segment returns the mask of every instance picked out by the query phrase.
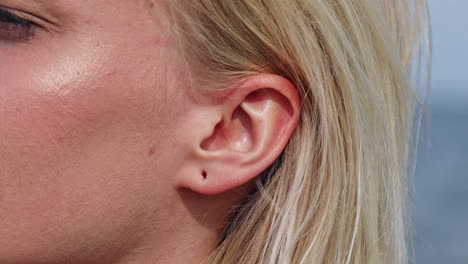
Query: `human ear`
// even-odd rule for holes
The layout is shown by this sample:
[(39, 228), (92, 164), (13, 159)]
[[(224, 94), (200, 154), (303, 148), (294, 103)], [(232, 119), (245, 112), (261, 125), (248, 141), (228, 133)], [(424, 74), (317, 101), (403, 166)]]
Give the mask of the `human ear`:
[(284, 149), (298, 123), (300, 112), (300, 100), (295, 86), (288, 80), (283, 77), (272, 74), (260, 74), (249, 77), (236, 87), (220, 102), (205, 107), (192, 118), (200, 121), (201, 126), (195, 126), (191, 128), (189, 157), (177, 179), (177, 187), (190, 189), (196, 193), (211, 195), (222, 193), (245, 184), (253, 179), (271, 165), (279, 156)]

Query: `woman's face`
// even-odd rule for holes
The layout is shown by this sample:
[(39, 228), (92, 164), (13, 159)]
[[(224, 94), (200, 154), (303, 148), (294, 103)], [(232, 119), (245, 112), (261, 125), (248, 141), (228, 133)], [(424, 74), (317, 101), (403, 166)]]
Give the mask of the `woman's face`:
[[(156, 1), (137, 0), (127, 1), (105, 0), (0, 0), (0, 85), (0, 263), (49, 263), (72, 256), (79, 263), (85, 255), (109, 255), (111, 249), (105, 246), (114, 240), (112, 248), (126, 247), (138, 233), (145, 234), (145, 223), (157, 221), (155, 215), (163, 217), (171, 194), (168, 190), (170, 176), (178, 161), (177, 123), (190, 103), (184, 92), (184, 74), (164, 6)], [(35, 22), (32, 26), (17, 24), (18, 18), (7, 15), (5, 10), (23, 19)]]

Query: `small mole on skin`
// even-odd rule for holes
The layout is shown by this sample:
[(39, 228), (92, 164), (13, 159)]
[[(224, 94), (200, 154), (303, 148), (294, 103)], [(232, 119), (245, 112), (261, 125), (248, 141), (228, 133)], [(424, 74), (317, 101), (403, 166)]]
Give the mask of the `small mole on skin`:
[(62, 143), (64, 141), (65, 137), (63, 136), (57, 136), (56, 139), (58, 143)]
[(156, 148), (155, 146), (152, 146), (148, 152), (148, 156), (153, 156), (155, 154)]
[(146, 0), (144, 4), (145, 6), (149, 8), (153, 8), (155, 4), (154, 3), (153, 1), (155, 0)]

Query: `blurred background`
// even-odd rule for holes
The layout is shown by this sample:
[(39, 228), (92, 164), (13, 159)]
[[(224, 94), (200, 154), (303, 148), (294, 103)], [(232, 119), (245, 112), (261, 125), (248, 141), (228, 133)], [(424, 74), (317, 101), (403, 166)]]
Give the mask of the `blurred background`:
[(415, 242), (416, 258), (414, 262), (418, 264), (468, 264), (468, 0), (428, 0), (432, 23), (433, 37), (433, 60), (431, 89), (429, 97), (428, 119), (423, 122), (421, 136), (415, 180)]

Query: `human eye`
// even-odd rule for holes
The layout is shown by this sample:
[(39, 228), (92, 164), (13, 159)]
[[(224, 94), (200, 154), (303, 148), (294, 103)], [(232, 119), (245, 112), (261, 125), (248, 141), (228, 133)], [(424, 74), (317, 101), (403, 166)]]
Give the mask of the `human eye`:
[(34, 37), (35, 32), (38, 27), (35, 23), (30, 21), (15, 14), (0, 6), (0, 41), (9, 42), (22, 41), (26, 41)]

